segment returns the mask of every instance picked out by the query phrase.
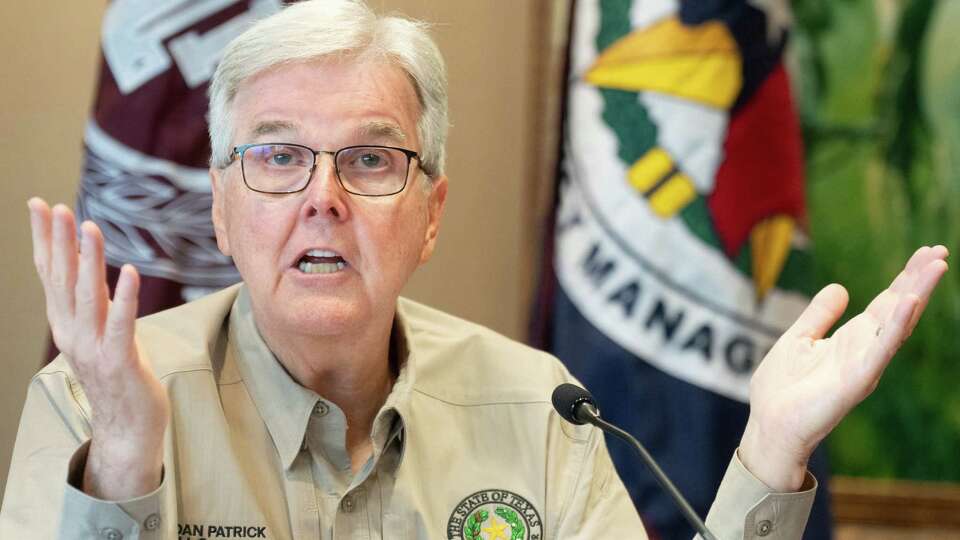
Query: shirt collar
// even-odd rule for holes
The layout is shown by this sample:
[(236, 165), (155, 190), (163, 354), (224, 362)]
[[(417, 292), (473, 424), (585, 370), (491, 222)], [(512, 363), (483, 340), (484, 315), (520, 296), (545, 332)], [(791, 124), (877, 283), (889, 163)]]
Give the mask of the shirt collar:
[[(273, 440), (284, 468), (289, 468), (302, 448), (311, 415), (321, 396), (296, 382), (277, 359), (262, 338), (255, 323), (246, 286), (241, 286), (230, 315), (229, 323), (228, 346), (232, 351), (239, 373)], [(391, 391), (375, 418), (373, 425), (374, 459), (379, 459), (384, 449), (398, 443), (400, 452), (392, 468), (398, 466), (403, 454), (405, 423), (409, 417), (409, 402), (415, 378), (415, 356), (410, 347), (410, 332), (398, 306), (394, 324), (391, 345), (393, 355), (399, 366), (399, 373)]]
[(319, 397), (316, 393), (298, 384), (279, 362), (263, 340), (255, 324), (246, 286), (242, 286), (231, 311), (227, 346), (232, 348), (239, 373), (274, 442), (284, 467), (288, 469), (301, 448), (308, 422)]
[(384, 465), (394, 471), (403, 459), (405, 444), (404, 431), (410, 415), (409, 404), (415, 378), (416, 366), (415, 357), (410, 347), (411, 343), (408, 326), (398, 306), (393, 324), (391, 343), (392, 357), (399, 366), (398, 374), (391, 391), (377, 415), (373, 425), (374, 459), (379, 460), (381, 452), (396, 444), (398, 452), (391, 453), (390, 463)]

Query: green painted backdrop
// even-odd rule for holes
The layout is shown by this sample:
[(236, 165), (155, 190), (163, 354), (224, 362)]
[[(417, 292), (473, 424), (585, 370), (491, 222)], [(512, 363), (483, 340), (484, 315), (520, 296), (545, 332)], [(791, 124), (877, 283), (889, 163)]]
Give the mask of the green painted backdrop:
[(807, 149), (808, 195), (818, 283), (836, 281), (846, 284), (852, 295), (848, 313), (858, 313), (889, 280), (916, 246), (926, 243), (943, 243), (953, 252), (952, 266), (915, 333), (894, 360), (876, 392), (844, 421), (828, 442), (836, 474), (960, 482), (960, 205), (960, 0), (797, 0), (793, 4), (796, 21), (790, 57), (797, 87)]

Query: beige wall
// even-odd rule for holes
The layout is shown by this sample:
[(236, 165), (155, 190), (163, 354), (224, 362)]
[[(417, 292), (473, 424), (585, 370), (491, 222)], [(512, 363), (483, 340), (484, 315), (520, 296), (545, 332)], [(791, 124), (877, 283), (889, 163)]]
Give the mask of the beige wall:
[[(542, 67), (536, 60), (540, 15), (547, 0), (509, 1), (373, 0), (371, 5), (401, 12), (436, 23), (434, 33), (448, 62), (452, 127), (449, 146), (450, 191), (437, 256), (409, 283), (409, 295), (517, 337), (523, 333), (531, 283), (531, 265), (537, 254), (537, 233), (529, 229), (537, 162), (530, 157), (540, 150), (530, 128), (542, 81), (537, 79)], [(25, 200), (37, 194), (52, 202), (73, 202), (80, 164), (81, 134), (89, 107), (98, 59), (98, 31), (104, 3), (38, 0), (29, 2), (0, 2), (0, 45), (4, 53), (0, 91), (0, 122), (3, 126), (0, 163), (4, 184), (1, 217), (4, 261), (0, 311), (6, 360), (0, 389), (0, 488), (3, 484), (27, 382), (40, 361), (45, 345), (45, 319), (40, 286), (33, 274)]]
[(11, 449), (28, 380), (39, 364), (44, 350), (45, 315), (41, 288), (33, 273), (29, 229), (25, 201), (34, 194), (56, 201), (72, 202), (81, 155), (80, 137), (88, 108), (95, 73), (99, 22), (103, 7), (97, 2), (64, 2), (57, 0), (41, 0), (34, 2), (0, 2), (0, 50), (5, 51), (2, 63), (0, 90), (0, 173), (3, 183), (0, 212), (3, 257), (0, 310), (5, 356), (0, 388), (0, 480), (5, 480)]

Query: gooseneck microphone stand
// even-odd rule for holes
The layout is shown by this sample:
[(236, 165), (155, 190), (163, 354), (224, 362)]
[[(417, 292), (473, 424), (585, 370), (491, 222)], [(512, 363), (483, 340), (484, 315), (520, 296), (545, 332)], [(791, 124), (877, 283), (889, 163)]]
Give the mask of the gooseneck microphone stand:
[(590, 424), (625, 441), (634, 448), (660, 485), (672, 498), (688, 522), (704, 540), (717, 540), (679, 491), (640, 442), (626, 431), (602, 419), (590, 393), (584, 389), (573, 384), (565, 383), (555, 388), (552, 398), (554, 407), (565, 420), (578, 425)]

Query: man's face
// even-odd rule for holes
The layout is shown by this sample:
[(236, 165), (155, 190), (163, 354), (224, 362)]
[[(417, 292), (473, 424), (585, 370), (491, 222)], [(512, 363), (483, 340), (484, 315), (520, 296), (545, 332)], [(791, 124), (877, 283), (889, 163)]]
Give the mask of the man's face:
[[(435, 178), (431, 187), (428, 179), (412, 162), (405, 190), (388, 197), (366, 197), (348, 194), (337, 181), (332, 155), (319, 154), (311, 182), (303, 192), (281, 195), (261, 194), (246, 188), (237, 162), (222, 170), (212, 169), (214, 197), (213, 217), (219, 248), (232, 257), (250, 291), (254, 313), (261, 330), (276, 335), (346, 336), (389, 326), (399, 292), (415, 269), (431, 257), (446, 193), (446, 177)], [(240, 87), (232, 106), (234, 118), (234, 145), (263, 142), (297, 143), (318, 150), (334, 151), (347, 146), (369, 144), (401, 147), (423, 153), (416, 127), (420, 109), (414, 89), (405, 72), (389, 63), (348, 61), (313, 62), (280, 67), (248, 79)], [(327, 273), (305, 273), (300, 261), (313, 249), (342, 258), (342, 269)]]

